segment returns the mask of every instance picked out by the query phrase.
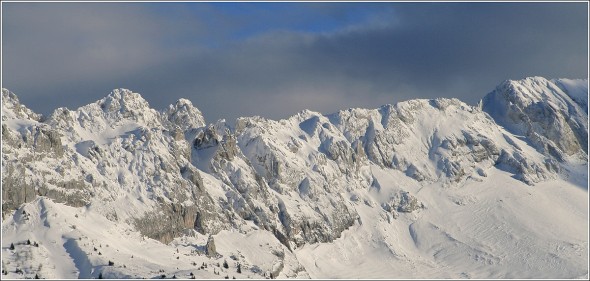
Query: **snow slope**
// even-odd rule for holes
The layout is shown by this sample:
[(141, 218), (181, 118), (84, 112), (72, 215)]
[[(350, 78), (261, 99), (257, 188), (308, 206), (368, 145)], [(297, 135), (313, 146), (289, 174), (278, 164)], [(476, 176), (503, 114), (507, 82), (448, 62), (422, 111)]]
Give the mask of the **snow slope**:
[(353, 108), (327, 115), (306, 110), (280, 121), (256, 117), (237, 118), (234, 128), (222, 120), (207, 125), (200, 111), (188, 100), (182, 99), (162, 110), (154, 110), (139, 94), (120, 88), (96, 102), (74, 110), (60, 108), (45, 118), (22, 106), (14, 94), (2, 89), (2, 266), (4, 277), (83, 278), (109, 277), (114, 278), (225, 278), (482, 278), (582, 278), (588, 275), (588, 230), (587, 80), (531, 78), (504, 82), (474, 107), (455, 99), (413, 100), (374, 109)]
[[(76, 208), (57, 203), (45, 197), (39, 197), (15, 212), (13, 216), (3, 221), (2, 268), (10, 271), (2, 278), (31, 278), (37, 275), (43, 278), (97, 278), (101, 273), (103, 278), (159, 278), (163, 275), (186, 279), (191, 277), (190, 272), (198, 279), (205, 278), (223, 278), (227, 276), (238, 278), (261, 278), (272, 271), (273, 262), (285, 260), (284, 274), (296, 271), (297, 262), (292, 254), (270, 234), (253, 226), (245, 227), (241, 230), (223, 231), (216, 236), (219, 256), (209, 257), (203, 252), (208, 237), (195, 232), (166, 244), (143, 236), (130, 226), (124, 223), (117, 223), (109, 220), (91, 208)], [(224, 260), (231, 264), (230, 268), (223, 268)], [(237, 273), (237, 263), (241, 264), (242, 273)], [(285, 254), (283, 258), (277, 257), (274, 252)], [(9, 250), (11, 242), (15, 246), (15, 250)], [(23, 274), (14, 273), (18, 269), (22, 270)], [(27, 245), (26, 240), (31, 241), (31, 245)], [(115, 263), (109, 267), (109, 261)], [(241, 249), (242, 254), (235, 249)], [(204, 263), (207, 267), (201, 268)]]
[[(384, 215), (382, 210), (359, 204), (357, 209), (361, 215), (362, 225), (355, 225), (332, 243), (307, 245), (297, 252), (297, 257), (312, 277), (321, 278), (502, 278), (588, 278), (588, 235), (587, 190), (561, 180), (543, 182), (532, 187), (516, 182), (505, 172), (496, 170), (489, 175), (495, 181), (469, 182), (460, 188), (442, 189), (438, 186), (417, 187), (420, 191), (416, 194), (427, 207), (415, 215), (393, 219)], [(585, 170), (587, 166), (577, 167)]]

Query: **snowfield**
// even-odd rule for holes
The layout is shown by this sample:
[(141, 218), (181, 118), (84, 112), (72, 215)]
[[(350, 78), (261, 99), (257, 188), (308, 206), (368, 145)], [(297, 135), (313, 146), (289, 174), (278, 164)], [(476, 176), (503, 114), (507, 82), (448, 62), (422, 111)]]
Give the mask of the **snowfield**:
[[(496, 171), (488, 176), (495, 181), (471, 182), (457, 188), (447, 189), (434, 185), (419, 188), (416, 194), (427, 207), (413, 216), (400, 216), (397, 220), (386, 216), (378, 209), (359, 203), (357, 209), (361, 215), (362, 224), (355, 225), (340, 238), (331, 243), (316, 245), (308, 245), (296, 252), (297, 256), (311, 276), (317, 278), (415, 278), (423, 279), (442, 278), (583, 278), (587, 276), (588, 250), (588, 202), (587, 189), (561, 180), (547, 182), (531, 187), (515, 181), (503, 171)], [(586, 170), (587, 166), (581, 165), (579, 170)]]
[(350, 109), (327, 115), (307, 110), (280, 121), (256, 117), (238, 118), (232, 127), (222, 119), (209, 125), (189, 100), (182, 99), (160, 111), (151, 108), (139, 94), (120, 88), (98, 101), (72, 111), (62, 107), (49, 116), (40, 116), (21, 104), (15, 94), (2, 89), (2, 279), (46, 278), (53, 279), (131, 278), (226, 279), (303, 278), (335, 279), (348, 278), (409, 279), (469, 278), (482, 279), (528, 278), (539, 279), (588, 279), (588, 80), (531, 78), (502, 83), (475, 107), (454, 99), (413, 100), (374, 109)]

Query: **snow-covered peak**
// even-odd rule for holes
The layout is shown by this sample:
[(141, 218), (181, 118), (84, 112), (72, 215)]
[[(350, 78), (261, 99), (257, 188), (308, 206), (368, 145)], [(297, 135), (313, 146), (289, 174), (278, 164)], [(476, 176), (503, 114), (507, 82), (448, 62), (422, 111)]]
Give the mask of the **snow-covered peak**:
[[(116, 122), (125, 119), (130, 120), (150, 126), (159, 123), (159, 113), (150, 107), (148, 103), (139, 93), (135, 93), (127, 89), (119, 88), (121, 89), (115, 89), (108, 95), (104, 98), (92, 104), (80, 108), (76, 111), (85, 111), (88, 113), (98, 114), (111, 121)], [(97, 112), (97, 109), (101, 109), (102, 113)]]
[(124, 114), (129, 113), (136, 114), (141, 113), (142, 110), (149, 108), (149, 104), (140, 94), (132, 92), (131, 90), (121, 88), (119, 89), (114, 89), (109, 95), (102, 99), (97, 102), (104, 111), (113, 113), (118, 112)]
[[(491, 102), (497, 95), (501, 95), (502, 99), (506, 99), (515, 104), (527, 106), (536, 103), (542, 102), (563, 110), (567, 110), (574, 106), (587, 112), (588, 88), (588, 79), (548, 79), (536, 76), (534, 77), (528, 77), (521, 80), (507, 80), (497, 86), (493, 92), (484, 97), (483, 102), (492, 106), (496, 103)], [(578, 104), (572, 105), (572, 101)]]
[(173, 124), (179, 126), (182, 130), (186, 130), (190, 128), (195, 128), (202, 127), (206, 125), (205, 120), (201, 112), (198, 108), (194, 107), (191, 101), (187, 99), (181, 98), (176, 103), (169, 105), (167, 109), (163, 113), (164, 117)]
[(193, 105), (191, 101), (187, 99), (183, 98), (181, 98), (177, 100), (177, 101), (174, 105), (175, 107), (188, 106), (192, 107)]
[[(531, 77), (520, 80), (508, 80), (499, 85), (494, 91), (485, 96), (482, 100), (482, 109), (492, 116), (498, 125), (503, 126), (514, 134), (527, 136), (536, 148), (546, 154), (550, 154), (560, 159), (567, 155), (572, 155), (582, 151), (586, 152), (588, 133), (588, 118), (587, 109), (581, 107), (579, 102), (573, 100), (572, 96), (581, 96), (580, 92), (584, 91), (584, 87), (563, 79), (560, 87), (557, 79), (552, 81), (541, 77)], [(568, 90), (568, 84), (572, 90)]]
[(322, 116), (322, 113), (314, 111), (308, 109), (304, 109), (295, 114), (288, 119), (291, 119), (304, 120), (314, 117)]
[(25, 106), (21, 104), (16, 94), (2, 87), (2, 119), (3, 121), (11, 119), (28, 119), (32, 120), (37, 121), (41, 118), (41, 115), (34, 112)]
[(542, 77), (529, 77), (521, 80), (507, 80), (500, 84), (496, 89), (502, 90), (504, 96), (512, 101), (512, 102), (524, 105), (530, 105), (530, 104), (542, 101), (555, 102), (557, 98), (563, 98), (563, 92), (554, 84), (550, 81)]
[(98, 143), (110, 143), (115, 137), (127, 135), (127, 133), (140, 128), (163, 129), (160, 113), (154, 109), (150, 108), (148, 102), (139, 94), (126, 89), (115, 89), (107, 96), (93, 103), (86, 105), (74, 110), (70, 110), (66, 108), (59, 108), (55, 110), (45, 122), (45, 123), (61, 130), (65, 136), (76, 142), (92, 140)]

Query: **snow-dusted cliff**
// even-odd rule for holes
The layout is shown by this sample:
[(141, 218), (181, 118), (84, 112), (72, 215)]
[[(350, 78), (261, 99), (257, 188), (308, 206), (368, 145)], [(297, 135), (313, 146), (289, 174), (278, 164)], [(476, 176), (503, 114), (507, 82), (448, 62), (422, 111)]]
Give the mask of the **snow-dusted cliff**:
[[(2, 88), (2, 197), (3, 235), (11, 239), (27, 228), (22, 214), (31, 212), (42, 217), (37, 222), (60, 225), (64, 222), (43, 220), (43, 210), (49, 208), (59, 217), (65, 210), (90, 213), (96, 221), (166, 243), (178, 244), (183, 239), (196, 239), (196, 244), (210, 234), (226, 247), (235, 237), (220, 241), (234, 231), (247, 235), (257, 234), (273, 241), (274, 252), (269, 259), (275, 261), (261, 269), (252, 251), (234, 260), (250, 265), (250, 273), (288, 277), (309, 276), (309, 261), (296, 255), (310, 250), (307, 246), (335, 241), (350, 229), (379, 217), (408, 226), (416, 244), (417, 233), (432, 228), (427, 224), (415, 224), (421, 215), (439, 208), (435, 198), (418, 194), (422, 189), (451, 194), (468, 186), (488, 186), (499, 178), (520, 188), (576, 179), (576, 184), (588, 182), (579, 166), (587, 166), (588, 123), (587, 106), (587, 80), (549, 79), (535, 77), (517, 81), (506, 81), (485, 97), (478, 106), (470, 106), (456, 99), (412, 100), (374, 109), (350, 109), (327, 115), (306, 110), (284, 120), (275, 121), (259, 117), (238, 118), (233, 129), (222, 120), (207, 125), (199, 110), (188, 100), (182, 99), (160, 111), (153, 109), (139, 94), (119, 88), (101, 100), (74, 110), (59, 108), (47, 117), (42, 117), (23, 106), (12, 92)], [(99, 259), (84, 260), (84, 275), (79, 271), (78, 277), (97, 277), (100, 272), (129, 278), (125, 268), (104, 270)], [(450, 197), (458, 205), (466, 205), (472, 196)], [(145, 273), (144, 277), (160, 275), (138, 266), (133, 272)], [(61, 272), (43, 269), (46, 276), (64, 277)], [(49, 230), (33, 224), (34, 234)], [(97, 230), (76, 230), (84, 237)], [(73, 250), (69, 239), (63, 245), (67, 252)], [(476, 247), (478, 237), (473, 237), (469, 247)], [(79, 245), (75, 248), (85, 255), (90, 254)], [(80, 270), (79, 259), (74, 258), (75, 267)], [(3, 239), (3, 248), (12, 243)], [(395, 245), (388, 248), (395, 253)]]

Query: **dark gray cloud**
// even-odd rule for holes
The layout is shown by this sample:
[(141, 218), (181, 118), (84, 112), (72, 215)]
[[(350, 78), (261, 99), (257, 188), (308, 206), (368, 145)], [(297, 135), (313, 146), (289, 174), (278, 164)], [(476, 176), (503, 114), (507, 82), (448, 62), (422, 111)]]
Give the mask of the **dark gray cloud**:
[(16, 93), (26, 105), (39, 112), (47, 113), (59, 106), (76, 107), (97, 100), (116, 87), (125, 87), (141, 93), (154, 108), (162, 108), (181, 97), (188, 98), (203, 111), (210, 123), (219, 118), (233, 119), (239, 116), (260, 115), (276, 119), (285, 117), (303, 109), (311, 109), (327, 113), (350, 107), (374, 107), (413, 98), (457, 97), (473, 105), (503, 80), (533, 76), (583, 78), (588, 76), (588, 49), (587, 4), (581, 3), (376, 3), (361, 12), (354, 12), (364, 3), (295, 3), (285, 11), (278, 2), (271, 7), (247, 3), (234, 9), (201, 3), (144, 5), (119, 3), (108, 4), (24, 4), (11, 3), (3, 5), (3, 85)]

